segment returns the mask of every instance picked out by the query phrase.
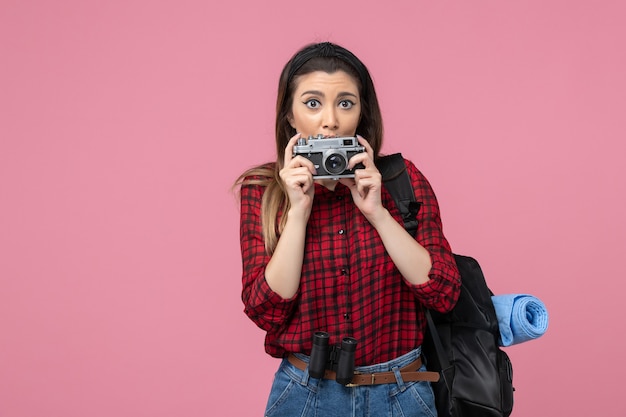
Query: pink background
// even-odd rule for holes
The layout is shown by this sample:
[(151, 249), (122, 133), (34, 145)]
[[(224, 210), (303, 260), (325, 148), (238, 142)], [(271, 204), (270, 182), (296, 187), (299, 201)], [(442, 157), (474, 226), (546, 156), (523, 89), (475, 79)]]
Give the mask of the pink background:
[(550, 312), (550, 328), (543, 338), (506, 349), (514, 361), (516, 394), (514, 416), (624, 416), (624, 301), (625, 205), (626, 9), (621, 1), (407, 1), (223, 2), (192, 0), (162, 1), (0, 1), (0, 417), (250, 416), (261, 415), (277, 362), (263, 352), (263, 333), (245, 317), (240, 299), (240, 262), (238, 240), (238, 205), (228, 187), (244, 168), (273, 158), (273, 113), (278, 71), (295, 50), (312, 41), (331, 40), (349, 47), (368, 64), (377, 86), (386, 123), (385, 153), (400, 151), (415, 161), (432, 183), (439, 198), (447, 235), (455, 251), (478, 258), (495, 293), (526, 292), (542, 298)]

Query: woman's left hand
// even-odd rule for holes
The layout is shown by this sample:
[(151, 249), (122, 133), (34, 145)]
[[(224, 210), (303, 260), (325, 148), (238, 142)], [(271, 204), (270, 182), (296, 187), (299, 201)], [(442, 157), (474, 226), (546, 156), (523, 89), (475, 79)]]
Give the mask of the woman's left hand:
[(348, 166), (351, 170), (356, 165), (361, 163), (365, 168), (355, 170), (355, 178), (343, 178), (339, 181), (350, 189), (354, 201), (356, 205), (366, 218), (371, 222), (378, 216), (384, 213), (386, 209), (382, 205), (381, 194), (382, 180), (382, 176), (375, 165), (374, 160), (373, 150), (370, 144), (362, 137), (357, 135), (358, 141), (365, 148), (365, 152), (359, 153), (351, 157)]

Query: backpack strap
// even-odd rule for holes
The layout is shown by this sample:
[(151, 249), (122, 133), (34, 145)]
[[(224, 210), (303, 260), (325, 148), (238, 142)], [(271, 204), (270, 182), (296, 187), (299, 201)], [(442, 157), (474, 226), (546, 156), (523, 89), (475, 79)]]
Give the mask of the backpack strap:
[[(416, 201), (413, 187), (407, 171), (403, 156), (399, 153), (379, 157), (377, 161), (376, 165), (382, 175), (383, 184), (393, 198), (402, 216), (405, 228), (412, 236), (416, 236), (418, 224), (417, 215), (421, 206), (421, 202)], [(429, 310), (425, 308), (425, 314), (428, 326), (428, 333), (434, 345), (438, 360), (441, 367), (441, 374), (448, 389), (450, 391), (451, 372), (453, 372), (450, 361), (443, 346), (439, 333)]]
[(380, 157), (377, 161), (376, 165), (382, 175), (382, 179), (385, 187), (389, 192), (393, 198), (403, 218), (405, 229), (415, 238), (418, 224), (417, 215), (421, 206), (421, 202), (416, 201), (412, 184), (409, 176), (407, 172), (405, 163), (402, 154), (397, 153)]
[(439, 365), (441, 377), (445, 384), (449, 392), (452, 392), (452, 381), (454, 377), (454, 370), (451, 362), (442, 343), (441, 337), (434, 322), (432, 315), (429, 309), (425, 309), (425, 314), (428, 326), (428, 333), (436, 354)]

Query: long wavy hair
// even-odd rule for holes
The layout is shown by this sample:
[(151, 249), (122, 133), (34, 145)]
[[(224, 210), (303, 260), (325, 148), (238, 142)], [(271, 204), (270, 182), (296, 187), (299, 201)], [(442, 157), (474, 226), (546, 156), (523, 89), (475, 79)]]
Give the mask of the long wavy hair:
[(276, 140), (276, 163), (267, 163), (247, 170), (237, 180), (235, 185), (257, 184), (266, 187), (262, 198), (261, 218), (266, 250), (269, 255), (273, 252), (286, 222), (289, 203), (279, 172), (283, 168), (285, 149), (290, 138), (297, 134), (288, 119), (291, 114), (294, 93), (297, 87), (300, 76), (318, 71), (322, 71), (330, 74), (340, 71), (346, 72), (356, 81), (361, 99), (361, 114), (356, 133), (366, 138), (373, 148), (375, 159), (379, 157), (383, 138), (383, 122), (373, 82), (365, 65), (353, 54), (341, 46), (328, 42), (309, 45), (300, 50), (287, 62), (280, 75), (277, 98), (275, 130)]

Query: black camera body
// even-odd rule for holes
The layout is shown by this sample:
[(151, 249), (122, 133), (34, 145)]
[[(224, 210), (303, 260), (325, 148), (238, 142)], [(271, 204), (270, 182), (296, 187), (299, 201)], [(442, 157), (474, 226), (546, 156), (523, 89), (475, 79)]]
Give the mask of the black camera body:
[(300, 155), (305, 157), (313, 162), (317, 171), (314, 177), (322, 179), (327, 178), (333, 179), (346, 178), (354, 178), (354, 169), (364, 168), (362, 164), (358, 164), (352, 170), (347, 168), (348, 162), (352, 156), (365, 151), (365, 147), (359, 145), (357, 137), (324, 137), (322, 134), (315, 137), (309, 135), (308, 139), (300, 138), (293, 149), (293, 156)]

